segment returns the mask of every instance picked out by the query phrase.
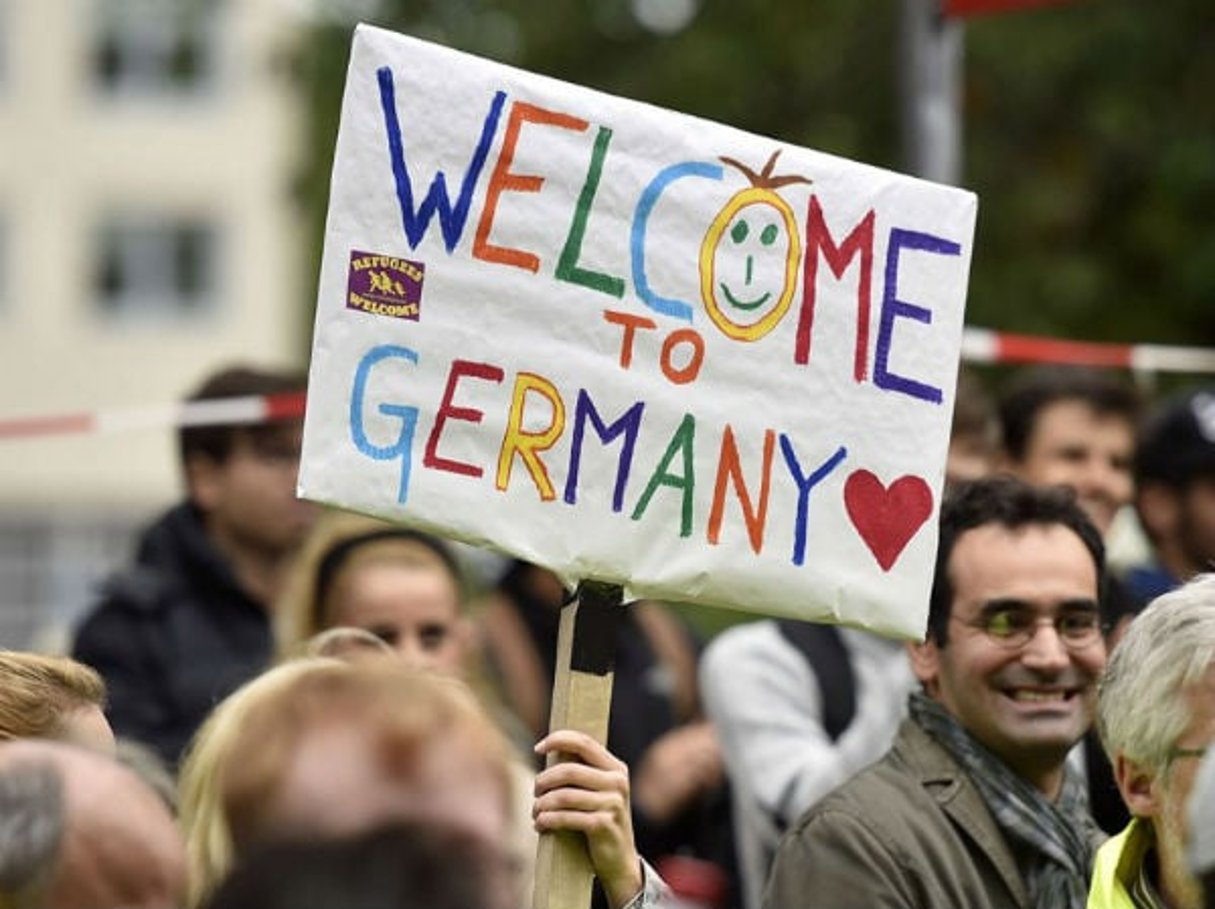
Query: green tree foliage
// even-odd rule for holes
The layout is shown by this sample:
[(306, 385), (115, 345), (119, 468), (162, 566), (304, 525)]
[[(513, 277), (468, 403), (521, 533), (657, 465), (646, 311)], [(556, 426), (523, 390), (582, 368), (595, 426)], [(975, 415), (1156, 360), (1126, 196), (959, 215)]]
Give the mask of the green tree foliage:
[(967, 181), (980, 195), (980, 222), (968, 317), (975, 323), (1082, 338), (1215, 345), (1215, 232), (1210, 228), (1215, 185), (1215, 35), (1206, 0), (1168, 0), (1148, 5), (1132, 0), (1102, 0), (974, 21), (968, 28), (966, 76)]
[[(1215, 344), (1215, 37), (1208, 0), (1084, 0), (967, 21), (963, 95), (965, 186), (979, 193), (980, 208), (967, 321), (998, 329), (1131, 342)], [(384, 0), (372, 22), (541, 73), (880, 166), (899, 169), (898, 52), (898, 0), (704, 0), (690, 25), (673, 35), (652, 34), (637, 23), (628, 0)], [(300, 63), (309, 99), (309, 168), (304, 181), (319, 251), (337, 118), (351, 33), (349, 23), (313, 27)]]

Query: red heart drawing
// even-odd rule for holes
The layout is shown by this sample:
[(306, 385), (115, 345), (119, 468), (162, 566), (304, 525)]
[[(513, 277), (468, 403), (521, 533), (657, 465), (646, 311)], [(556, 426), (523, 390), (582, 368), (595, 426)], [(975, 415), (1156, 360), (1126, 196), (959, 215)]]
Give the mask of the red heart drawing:
[(883, 570), (889, 571), (907, 544), (931, 514), (933, 505), (932, 493), (927, 483), (918, 476), (906, 475), (894, 481), (888, 488), (869, 470), (859, 470), (852, 473), (845, 483), (844, 494), (846, 509), (853, 524)]

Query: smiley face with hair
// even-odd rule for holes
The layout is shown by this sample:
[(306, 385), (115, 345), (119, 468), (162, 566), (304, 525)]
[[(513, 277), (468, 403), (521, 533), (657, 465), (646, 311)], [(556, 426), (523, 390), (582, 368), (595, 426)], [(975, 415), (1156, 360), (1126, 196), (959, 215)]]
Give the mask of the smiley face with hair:
[(736, 192), (715, 216), (702, 241), (699, 256), (702, 300), (712, 321), (727, 337), (743, 341), (756, 341), (771, 332), (789, 310), (796, 287), (797, 269), (801, 256), (801, 238), (791, 205), (775, 191), (783, 185), (812, 182), (802, 176), (775, 176), (773, 172), (780, 151), (776, 151), (759, 173), (731, 158), (723, 157), (719, 160), (747, 175), (750, 185)]

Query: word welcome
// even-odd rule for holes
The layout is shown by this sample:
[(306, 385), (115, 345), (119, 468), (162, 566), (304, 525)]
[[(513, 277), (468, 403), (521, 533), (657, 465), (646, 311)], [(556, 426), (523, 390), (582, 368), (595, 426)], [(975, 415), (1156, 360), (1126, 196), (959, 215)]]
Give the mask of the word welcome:
[[(858, 383), (871, 379), (875, 387), (939, 405), (943, 400), (942, 388), (915, 377), (900, 375), (890, 368), (896, 323), (903, 319), (931, 325), (932, 308), (899, 298), (899, 273), (907, 253), (960, 257), (962, 246), (953, 240), (899, 226), (888, 228), (877, 336), (870, 365), (870, 336), (877, 216), (871, 207), (838, 243), (829, 229), (821, 200), (812, 194), (801, 222), (776, 189), (791, 182), (812, 182), (806, 178), (774, 176), (775, 154), (760, 174), (728, 158), (720, 159), (744, 172), (752, 182), (709, 219), (698, 254), (688, 262), (696, 270), (702, 305), (716, 327), (732, 339), (750, 343), (768, 334), (792, 307), (798, 280), (801, 286), (792, 359), (798, 365), (810, 364), (822, 261), (838, 282), (856, 265), (855, 324), (853, 379)], [(513, 170), (522, 130), (539, 128), (589, 132), (593, 124), (582, 117), (517, 100), (510, 102), (504, 90), (493, 95), (453, 201), (445, 172), (437, 170), (420, 202), (409, 165), (392, 70), (387, 66), (377, 69), (379, 97), (403, 233), (415, 250), (437, 218), (445, 249), (450, 256), (462, 240), (472, 214), (472, 203), (505, 115), (502, 140), (486, 186), (483, 206), (474, 228), (470, 254), (474, 259), (539, 274), (543, 265), (540, 252), (497, 242), (494, 229), (498, 207), (505, 194), (539, 193), (547, 177)], [(650, 219), (671, 187), (683, 180), (723, 181), (726, 171), (721, 162), (685, 161), (662, 167), (639, 191), (628, 231), (629, 263), (614, 273), (585, 266), (581, 256), (613, 137), (613, 129), (598, 124), (581, 190), (571, 201), (570, 227), (550, 272), (554, 279), (621, 300), (630, 286), (636, 299), (653, 313), (691, 323), (696, 308), (691, 302), (661, 293), (650, 282), (647, 256)], [(776, 213), (775, 224), (760, 235), (757, 241), (777, 249), (767, 291), (746, 299), (719, 274), (716, 265), (720, 246), (754, 241), (739, 217), (758, 209)], [(754, 258), (747, 258), (745, 281), (752, 284)]]

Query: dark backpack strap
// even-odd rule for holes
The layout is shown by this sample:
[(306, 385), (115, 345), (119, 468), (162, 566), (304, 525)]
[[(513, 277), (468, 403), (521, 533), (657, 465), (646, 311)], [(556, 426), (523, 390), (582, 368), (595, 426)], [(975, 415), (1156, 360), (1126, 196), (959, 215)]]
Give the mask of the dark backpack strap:
[(781, 618), (777, 623), (782, 636), (805, 657), (817, 680), (823, 712), (824, 729), (833, 742), (837, 740), (852, 722), (856, 711), (855, 679), (848, 650), (835, 626)]

